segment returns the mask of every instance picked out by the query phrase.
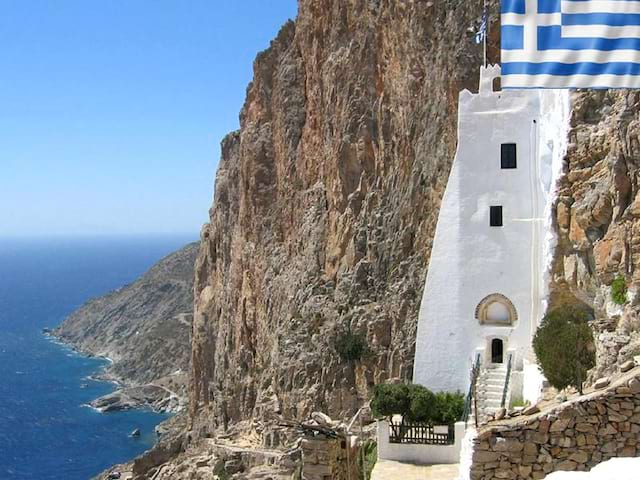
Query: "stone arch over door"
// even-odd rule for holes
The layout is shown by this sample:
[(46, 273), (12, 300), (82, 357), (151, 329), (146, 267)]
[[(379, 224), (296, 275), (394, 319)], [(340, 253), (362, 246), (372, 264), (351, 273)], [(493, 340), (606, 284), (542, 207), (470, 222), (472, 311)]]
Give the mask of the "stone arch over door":
[(517, 312), (512, 302), (505, 296), (499, 293), (495, 293), (489, 295), (482, 299), (476, 308), (475, 313), (475, 317), (481, 325), (512, 326), (517, 320)]

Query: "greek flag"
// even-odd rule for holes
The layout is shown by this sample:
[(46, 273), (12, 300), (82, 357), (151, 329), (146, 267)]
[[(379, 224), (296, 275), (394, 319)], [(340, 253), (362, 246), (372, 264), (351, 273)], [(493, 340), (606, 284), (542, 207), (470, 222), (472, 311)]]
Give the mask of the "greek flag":
[(501, 22), (502, 88), (640, 88), (640, 0), (502, 0)]
[(486, 37), (488, 28), (488, 11), (486, 7), (483, 10), (482, 20), (479, 28), (475, 35), (475, 44), (479, 44), (483, 43)]

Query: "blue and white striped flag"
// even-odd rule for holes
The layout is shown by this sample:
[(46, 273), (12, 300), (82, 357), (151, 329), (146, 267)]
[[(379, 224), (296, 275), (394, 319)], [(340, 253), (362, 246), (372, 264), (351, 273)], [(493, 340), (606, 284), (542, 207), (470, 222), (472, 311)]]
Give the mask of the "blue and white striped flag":
[(488, 29), (488, 11), (485, 5), (483, 12), (481, 23), (479, 28), (475, 35), (475, 44), (479, 44), (483, 43), (486, 37)]
[(640, 0), (502, 0), (501, 31), (502, 53), (502, 88), (640, 88)]

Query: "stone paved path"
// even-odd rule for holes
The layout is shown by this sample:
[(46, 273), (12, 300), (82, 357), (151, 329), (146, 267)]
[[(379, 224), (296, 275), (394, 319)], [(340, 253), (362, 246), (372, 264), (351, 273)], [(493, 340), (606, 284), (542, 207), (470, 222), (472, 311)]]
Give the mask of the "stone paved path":
[(387, 460), (378, 460), (373, 470), (371, 480), (456, 480), (458, 477), (459, 465), (431, 465), (427, 466), (396, 462)]

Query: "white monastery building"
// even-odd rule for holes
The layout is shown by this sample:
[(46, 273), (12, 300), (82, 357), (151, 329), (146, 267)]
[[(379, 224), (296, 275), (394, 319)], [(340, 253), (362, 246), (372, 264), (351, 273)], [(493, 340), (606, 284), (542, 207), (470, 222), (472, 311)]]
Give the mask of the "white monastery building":
[(481, 68), (480, 88), (476, 95), (466, 90), (459, 93), (458, 148), (442, 202), (419, 316), (414, 369), (414, 381), (434, 391), (467, 391), (470, 383), (470, 371), (478, 358), (480, 364), (479, 401), (484, 383), (486, 411), (499, 407), (507, 390), (510, 397), (537, 402), (543, 378), (536, 365), (531, 343), (546, 306), (547, 279), (551, 255), (555, 240), (550, 225), (556, 180), (561, 170), (568, 128), (569, 100), (568, 91), (542, 90), (493, 90), (500, 73), (500, 66)]

